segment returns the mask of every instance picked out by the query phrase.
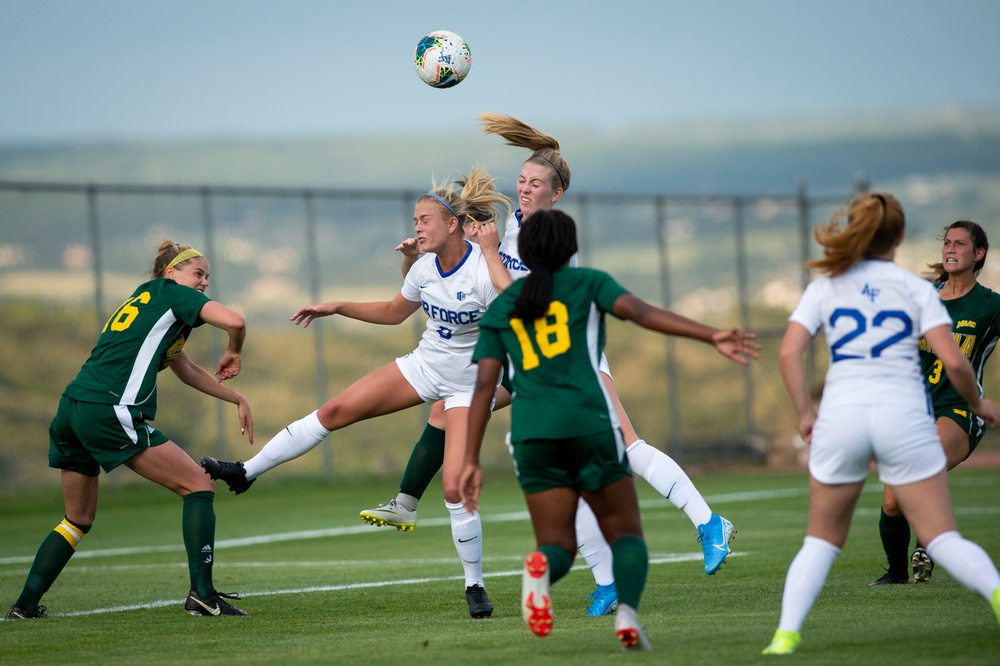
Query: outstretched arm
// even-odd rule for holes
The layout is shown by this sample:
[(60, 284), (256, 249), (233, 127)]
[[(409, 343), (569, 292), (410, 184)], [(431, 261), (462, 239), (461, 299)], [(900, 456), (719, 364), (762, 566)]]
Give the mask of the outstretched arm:
[(253, 444), (253, 420), (249, 403), (243, 395), (216, 380), (203, 368), (195, 363), (186, 352), (182, 351), (170, 366), (175, 375), (185, 384), (215, 398), (237, 405), (240, 424), (242, 433), (247, 435), (250, 443)]
[(632, 321), (645, 328), (667, 334), (696, 339), (713, 345), (720, 354), (742, 365), (747, 365), (750, 358), (757, 359), (760, 345), (754, 341), (756, 334), (743, 332), (738, 328), (721, 330), (700, 323), (648, 303), (629, 293), (620, 296), (615, 300), (612, 311), (618, 317)]
[(290, 317), (290, 321), (297, 325), (301, 323), (305, 329), (315, 319), (336, 314), (346, 317), (370, 323), (389, 325), (396, 325), (401, 323), (420, 308), (420, 302), (407, 300), (399, 292), (391, 302), (368, 302), (364, 303), (348, 302), (332, 302), (308, 306), (300, 309)]

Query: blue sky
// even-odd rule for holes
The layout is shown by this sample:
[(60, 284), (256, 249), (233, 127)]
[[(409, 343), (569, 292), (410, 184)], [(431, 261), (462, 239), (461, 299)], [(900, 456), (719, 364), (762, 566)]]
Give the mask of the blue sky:
[[(129, 0), (0, 0), (0, 141), (96, 139), (184, 140), (210, 138), (256, 138), (472, 131), (474, 115), (482, 111), (509, 113), (544, 127), (571, 125), (606, 132), (652, 123), (820, 117), (843, 114), (881, 114), (947, 107), (1000, 107), (1000, 2), (989, 0), (648, 0), (509, 0), (505, 2), (414, 0), (172, 0), (166, 3)], [(439, 28), (458, 32), (469, 42), (474, 60), (469, 78), (454, 89), (434, 90), (420, 82), (412, 68), (412, 50), (423, 33)]]

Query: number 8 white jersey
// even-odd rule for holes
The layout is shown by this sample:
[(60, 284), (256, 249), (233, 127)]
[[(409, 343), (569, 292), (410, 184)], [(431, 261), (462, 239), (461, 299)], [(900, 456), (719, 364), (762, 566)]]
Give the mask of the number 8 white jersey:
[(789, 319), (803, 325), (813, 336), (823, 327), (829, 354), (829, 364), (823, 394), (823, 405), (926, 402), (927, 398), (919, 363), (919, 340), (929, 330), (939, 326), (952, 326), (952, 321), (933, 286), (890, 261), (867, 260), (859, 263), (840, 276), (818, 278), (809, 285)]
[(436, 255), (426, 254), (417, 260), (406, 275), (401, 293), (407, 300), (420, 302), (428, 320), (418, 348), (425, 370), (452, 387), (467, 386), (470, 391), (474, 387), (477, 369), (470, 361), (479, 336), (479, 321), (489, 305), (498, 295), (490, 279), (486, 263), (479, 246), (466, 241), (469, 248), (461, 262), (447, 274), (441, 272)]

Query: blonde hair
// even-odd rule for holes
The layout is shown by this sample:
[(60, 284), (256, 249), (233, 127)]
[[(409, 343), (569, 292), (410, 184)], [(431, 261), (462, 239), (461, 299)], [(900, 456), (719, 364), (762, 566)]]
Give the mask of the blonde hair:
[(483, 132), (497, 134), (504, 138), (509, 145), (531, 149), (534, 153), (525, 161), (547, 167), (552, 170), (554, 176), (552, 180), (553, 188), (568, 191), (571, 178), (571, 170), (561, 154), (559, 143), (555, 138), (536, 129), (511, 116), (493, 113), (482, 113), (477, 117), (483, 124)]
[[(884, 254), (895, 246), (905, 229), (905, 216), (901, 205), (890, 193), (873, 192), (855, 195), (847, 206), (839, 209), (826, 225), (820, 224), (814, 228), (814, 239), (824, 248), (824, 258), (805, 262), (806, 266), (835, 277), (845, 272), (861, 260)], [(846, 218), (846, 226), (841, 230), (840, 221)]]
[(448, 217), (457, 217), (461, 224), (472, 222), (481, 225), (505, 219), (510, 214), (511, 206), (509, 199), (496, 189), (496, 182), (481, 165), (475, 165), (468, 175), (462, 174), (450, 184), (434, 184), (429, 194), (421, 196), (417, 201), (433, 201), (444, 210)]
[[(192, 249), (191, 246), (178, 244), (171, 239), (165, 239), (159, 245), (156, 256), (153, 261), (150, 275), (154, 278), (160, 278), (164, 277), (165, 272), (170, 263), (185, 250)], [(175, 267), (184, 264), (191, 259), (187, 259), (177, 264)]]

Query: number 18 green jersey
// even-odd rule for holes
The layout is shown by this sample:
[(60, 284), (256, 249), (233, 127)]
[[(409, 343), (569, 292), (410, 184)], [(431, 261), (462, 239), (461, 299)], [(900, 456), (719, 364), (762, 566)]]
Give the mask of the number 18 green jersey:
[(605, 313), (610, 312), (616, 299), (628, 292), (608, 274), (594, 269), (563, 267), (553, 273), (553, 293), (547, 316), (533, 321), (512, 318), (509, 314), (524, 285), (524, 280), (517, 280), (492, 303), (480, 322), (480, 336), (473, 359), (493, 358), (509, 362), (513, 392), (511, 438), (515, 443), (529, 439), (555, 439), (579, 436), (619, 427), (613, 407), (601, 384), (598, 367), (605, 340)]

